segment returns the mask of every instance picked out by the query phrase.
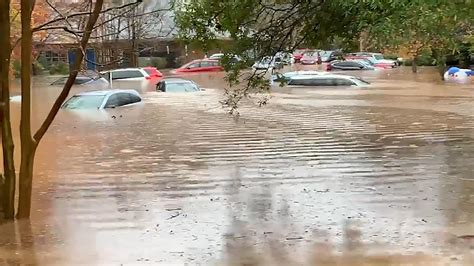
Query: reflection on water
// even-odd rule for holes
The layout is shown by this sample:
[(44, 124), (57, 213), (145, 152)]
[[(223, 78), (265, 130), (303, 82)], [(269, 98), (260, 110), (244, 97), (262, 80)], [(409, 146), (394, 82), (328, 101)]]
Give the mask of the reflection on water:
[[(217, 106), (222, 96), (222, 73), (189, 76), (209, 89), (202, 93), (179, 94), (156, 93), (151, 87), (140, 90), (146, 102), (142, 107), (119, 108), (100, 112), (61, 112), (39, 149), (35, 170), (34, 199), (31, 225), (0, 224), (0, 258), (18, 262), (47, 265), (52, 264), (148, 263), (153, 264), (254, 264), (282, 265), (307, 263), (311, 265), (351, 265), (357, 261), (381, 265), (396, 265), (414, 261), (420, 265), (434, 265), (433, 259), (439, 256), (455, 262), (472, 259), (474, 227), (474, 184), (472, 162), (474, 158), (472, 91), (467, 87), (430, 83), (433, 71), (425, 70), (413, 77), (404, 69), (399, 70), (355, 73), (375, 82), (371, 89), (342, 89), (295, 90), (275, 89), (269, 106), (260, 109), (244, 102), (239, 120), (233, 119)], [(58, 89), (38, 84), (34, 90), (33, 117), (37, 120), (44, 116)], [(405, 256), (388, 255), (381, 258), (377, 254), (391, 251)], [(13, 114), (18, 119), (18, 105), (13, 105)], [(417, 255), (418, 251), (429, 255)]]

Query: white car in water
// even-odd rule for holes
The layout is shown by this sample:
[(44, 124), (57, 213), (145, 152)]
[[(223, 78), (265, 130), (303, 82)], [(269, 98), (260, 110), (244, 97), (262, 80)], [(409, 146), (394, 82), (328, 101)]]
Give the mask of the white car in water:
[(328, 86), (326, 87), (335, 86), (347, 86), (366, 87), (370, 86), (370, 83), (360, 78), (352, 76), (344, 75), (328, 74), (323, 75), (299, 75), (291, 76), (287, 81), (288, 87), (304, 87), (311, 86), (309, 87), (318, 86)]
[(113, 88), (113, 82), (117, 81), (122, 82), (129, 82), (135, 84), (139, 83), (141, 88), (145, 86), (153, 79), (144, 69), (140, 68), (125, 68), (123, 69), (118, 69), (101, 72), (101, 76), (109, 82)]
[(65, 102), (62, 106), (63, 109), (95, 109), (116, 108), (118, 107), (134, 105), (142, 103), (142, 99), (138, 92), (134, 90), (117, 90), (106, 90), (92, 91), (79, 93), (73, 96)]
[(282, 81), (287, 80), (294, 76), (316, 75), (325, 75), (330, 73), (322, 71), (307, 70), (303, 70), (301, 71), (295, 71), (283, 73), (276, 73), (276, 74), (272, 76), (272, 80), (275, 81)]

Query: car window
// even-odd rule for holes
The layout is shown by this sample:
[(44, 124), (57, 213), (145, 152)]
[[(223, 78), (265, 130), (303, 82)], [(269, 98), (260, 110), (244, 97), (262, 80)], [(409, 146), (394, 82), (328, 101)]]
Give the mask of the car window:
[(78, 95), (71, 97), (63, 106), (63, 108), (70, 109), (87, 109), (98, 108), (101, 106), (105, 96), (101, 95)]
[(138, 70), (124, 70), (122, 71), (116, 71), (112, 72), (112, 79), (114, 80), (118, 79), (135, 78), (140, 78), (144, 77), (143, 73)]
[(141, 102), (142, 100), (141, 98), (136, 95), (132, 94), (129, 94), (130, 100), (130, 104), (133, 103)]
[(373, 55), (374, 58), (378, 60), (383, 60), (384, 59), (383, 55), (379, 54), (377, 54)]
[(337, 62), (336, 64), (335, 62), (333, 66), (338, 67), (349, 67), (351, 66), (350, 62)]
[(212, 62), (208, 61), (202, 61), (200, 64), (201, 67), (208, 67), (212, 66)]
[(161, 91), (164, 92), (165, 90), (165, 84), (164, 82), (160, 82), (158, 83), (157, 83), (156, 87), (157, 91)]
[(122, 106), (127, 105), (133, 103), (139, 102), (141, 101), (140, 97), (137, 96), (130, 93), (126, 93), (120, 92), (121, 93), (116, 93), (110, 96), (105, 107), (106, 108), (110, 108)]
[(119, 106), (127, 105), (128, 104), (132, 103), (131, 99), (131, 95), (128, 93), (117, 93), (119, 100)]
[(111, 108), (120, 106), (120, 101), (118, 95), (119, 94), (114, 94), (110, 96), (109, 97), (105, 106), (105, 108)]
[(199, 68), (201, 64), (199, 63), (201, 62), (197, 62), (189, 64), (186, 68)]

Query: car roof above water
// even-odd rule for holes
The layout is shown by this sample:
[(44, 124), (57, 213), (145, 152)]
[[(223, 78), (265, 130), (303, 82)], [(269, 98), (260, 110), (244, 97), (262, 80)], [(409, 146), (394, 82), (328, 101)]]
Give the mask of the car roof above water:
[(110, 94), (121, 93), (130, 93), (135, 95), (139, 95), (138, 94), (135, 90), (131, 89), (126, 90), (120, 89), (115, 89), (111, 90), (105, 90), (89, 91), (78, 93), (74, 96), (105, 96)]
[(334, 74), (304, 74), (302, 75), (294, 75), (289, 78), (294, 79), (308, 79), (319, 78), (323, 79), (332, 78), (344, 78), (346, 79), (357, 78), (353, 76)]
[(160, 82), (173, 83), (194, 83), (194, 81), (186, 79), (180, 78), (165, 78), (160, 81)]

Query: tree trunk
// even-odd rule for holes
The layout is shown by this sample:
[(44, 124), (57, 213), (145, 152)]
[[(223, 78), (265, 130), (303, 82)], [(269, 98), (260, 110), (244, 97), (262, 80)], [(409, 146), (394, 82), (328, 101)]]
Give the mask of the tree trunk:
[(61, 106), (66, 99), (75, 80), (84, 58), (84, 54), (94, 26), (96, 23), (103, 5), (103, 0), (96, 0), (92, 14), (88, 17), (84, 32), (79, 44), (80, 48), (76, 53), (76, 60), (61, 92), (54, 103), (50, 111), (38, 130), (32, 138), (31, 133), (31, 51), (32, 47), (31, 22), (31, 4), (30, 0), (22, 0), (21, 4), (22, 32), (22, 57), (21, 80), (22, 98), (20, 130), (21, 144), (20, 184), (19, 192), (18, 218), (29, 218), (31, 209), (31, 196), (35, 153), (38, 145), (54, 120)]
[(34, 152), (36, 147), (31, 135), (31, 87), (32, 65), (32, 41), (31, 20), (31, 16), (33, 8), (31, 0), (21, 0), (21, 32), (22, 36), (21, 43), (21, 110), (20, 131), (21, 153), (21, 158), (19, 180), (19, 201), (17, 218), (28, 218), (30, 211), (30, 205), (32, 185), (32, 175)]
[(437, 49), (433, 49), (432, 52), (432, 56), (435, 58), (436, 62), (436, 66), (442, 80), (444, 80), (444, 74), (446, 70), (446, 57), (444, 53)]
[(417, 66), (418, 57), (416, 54), (414, 57), (413, 55), (412, 63), (412, 67), (411, 65), (412, 71), (413, 73), (417, 73), (417, 69), (418, 71)]
[(14, 163), (14, 148), (13, 137), (11, 128), (10, 113), (9, 75), (11, 46), (9, 37), (10, 35), (10, 0), (2, 0), (0, 3), (0, 32), (2, 33), (0, 37), (0, 84), (1, 88), (0, 93), (0, 115), (3, 158), (4, 180), (3, 182), (0, 203), (3, 207), (4, 215), (6, 219), (13, 219), (15, 211), (14, 205), (16, 181), (16, 175)]

